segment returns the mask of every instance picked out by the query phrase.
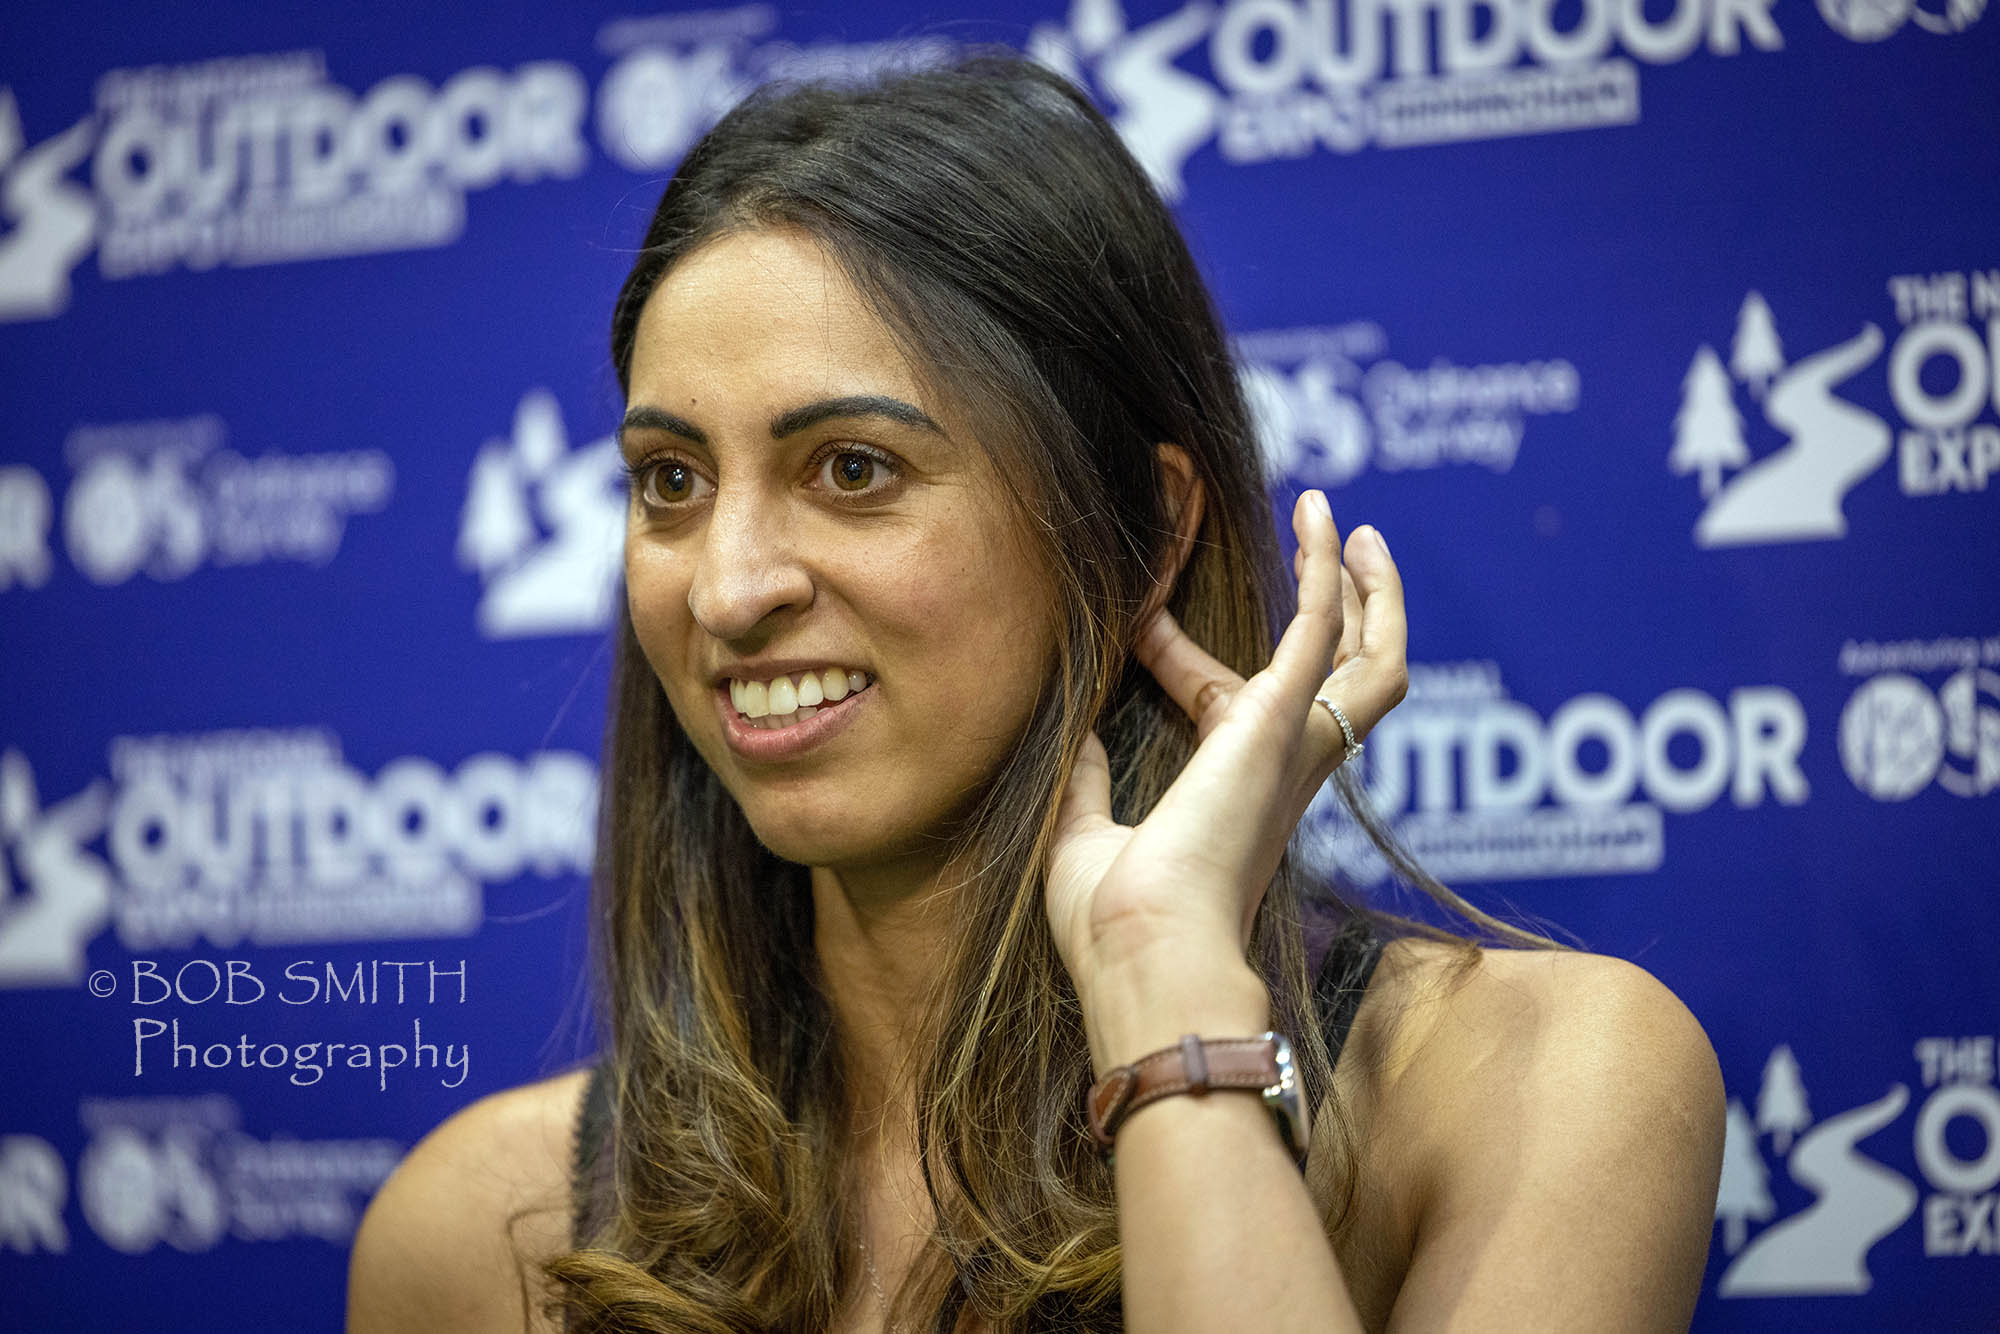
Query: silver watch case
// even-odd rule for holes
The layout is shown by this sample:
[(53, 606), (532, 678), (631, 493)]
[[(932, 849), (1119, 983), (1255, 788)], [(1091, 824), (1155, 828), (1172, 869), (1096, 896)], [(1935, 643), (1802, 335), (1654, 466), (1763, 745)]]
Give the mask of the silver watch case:
[(1310, 1142), (1310, 1116), (1289, 1039), (1275, 1032), (1266, 1032), (1261, 1037), (1274, 1043), (1278, 1081), (1262, 1090), (1262, 1099), (1276, 1119), (1280, 1133), (1296, 1161), (1303, 1165)]

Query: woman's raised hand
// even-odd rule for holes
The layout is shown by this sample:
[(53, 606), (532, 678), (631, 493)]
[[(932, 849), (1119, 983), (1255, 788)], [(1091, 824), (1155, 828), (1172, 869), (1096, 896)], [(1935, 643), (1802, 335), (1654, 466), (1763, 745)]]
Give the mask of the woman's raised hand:
[(1087, 738), (1064, 793), (1050, 860), (1045, 902), (1057, 945), (1085, 1002), (1106, 974), (1137, 967), (1147, 956), (1195, 971), (1229, 953), (1240, 966), (1256, 909), (1297, 824), (1320, 787), (1347, 756), (1346, 738), (1329, 710), (1313, 702), (1322, 693), (1345, 712), (1358, 743), (1403, 696), (1407, 685), (1405, 612), (1400, 577), (1383, 541), (1371, 527), (1356, 530), (1344, 549), (1323, 492), (1302, 495), (1294, 508), (1299, 606), (1266, 668), (1246, 681), (1200, 648), (1164, 610), (1141, 632), (1135, 654), (1196, 724), (1199, 745), (1184, 770), (1138, 827), (1121, 826), (1111, 819), (1107, 755), (1095, 733)]

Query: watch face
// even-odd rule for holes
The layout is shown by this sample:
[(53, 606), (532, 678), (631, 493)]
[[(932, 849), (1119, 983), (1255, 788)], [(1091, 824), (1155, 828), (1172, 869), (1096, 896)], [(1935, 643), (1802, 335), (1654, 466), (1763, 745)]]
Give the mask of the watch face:
[(1275, 1033), (1267, 1033), (1263, 1036), (1274, 1043), (1277, 1081), (1263, 1090), (1263, 1099), (1277, 1119), (1280, 1131), (1295, 1159), (1303, 1163), (1309, 1143), (1309, 1115), (1288, 1037)]

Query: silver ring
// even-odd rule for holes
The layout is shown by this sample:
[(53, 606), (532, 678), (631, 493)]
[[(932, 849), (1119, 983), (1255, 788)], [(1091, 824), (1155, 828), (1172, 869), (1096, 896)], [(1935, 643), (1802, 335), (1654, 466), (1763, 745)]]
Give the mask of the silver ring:
[(1346, 750), (1340, 763), (1344, 764), (1360, 756), (1365, 748), (1363, 744), (1356, 741), (1352, 727), (1343, 710), (1336, 704), (1322, 694), (1315, 696), (1314, 703), (1325, 707), (1339, 726), (1343, 735)]

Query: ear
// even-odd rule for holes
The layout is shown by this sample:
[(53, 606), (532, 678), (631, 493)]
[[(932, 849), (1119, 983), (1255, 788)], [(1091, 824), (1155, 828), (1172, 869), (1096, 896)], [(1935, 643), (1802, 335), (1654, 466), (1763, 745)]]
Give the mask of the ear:
[(1142, 627), (1165, 605), (1191, 553), (1204, 516), (1205, 489), (1187, 452), (1175, 443), (1163, 442), (1156, 445), (1156, 455), (1173, 531), (1172, 542), (1156, 575), (1155, 586), (1148, 594), (1137, 622)]

